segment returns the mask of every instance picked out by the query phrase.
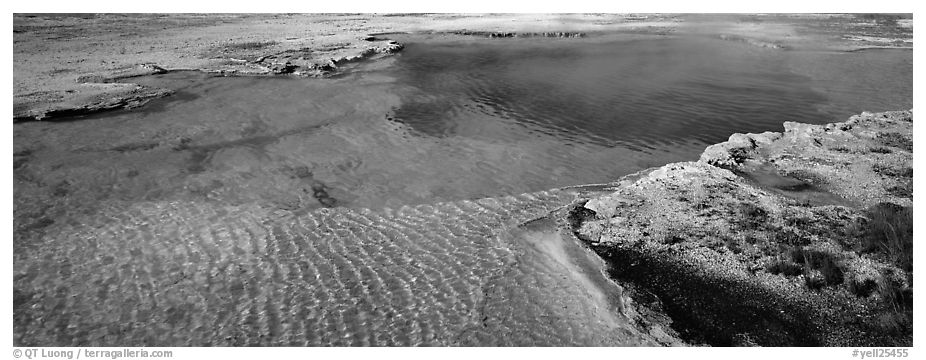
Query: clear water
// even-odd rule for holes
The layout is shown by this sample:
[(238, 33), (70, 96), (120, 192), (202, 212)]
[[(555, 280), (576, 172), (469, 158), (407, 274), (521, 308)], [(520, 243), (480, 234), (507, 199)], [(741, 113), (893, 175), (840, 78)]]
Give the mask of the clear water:
[[(221, 78), (181, 72), (139, 81), (180, 89), (176, 97), (147, 108), (63, 123), (28, 123), (15, 126), (17, 147), (33, 149), (29, 166), (47, 166), (75, 187), (105, 198), (138, 199), (186, 198), (199, 195), (222, 203), (279, 202), (285, 207), (321, 207), (327, 205), (374, 208), (522, 193), (576, 184), (606, 182), (634, 171), (674, 161), (695, 160), (704, 146), (724, 140), (734, 132), (780, 131), (782, 121), (821, 123), (843, 120), (855, 112), (911, 108), (912, 104), (912, 53), (907, 50), (874, 50), (857, 52), (789, 51), (706, 37), (618, 40), (505, 39), (501, 40), (403, 39), (409, 46), (398, 56), (337, 79)], [(318, 201), (313, 195), (322, 187), (332, 201)]]
[(406, 51), (332, 79), (229, 78), (193, 73), (175, 73), (131, 80), (179, 90), (176, 95), (139, 109), (52, 122), (23, 123), (14, 125), (14, 323), (16, 344), (193, 345), (606, 345), (651, 344), (615, 312), (612, 287), (594, 271), (597, 266), (573, 244), (563, 243), (550, 226), (519, 231), (512, 226), (568, 203), (574, 197), (558, 191), (503, 197), (579, 184), (608, 182), (628, 173), (669, 162), (697, 159), (704, 147), (737, 132), (779, 131), (784, 120), (817, 123), (840, 121), (853, 113), (912, 107), (912, 52), (903, 49), (850, 52), (770, 49), (712, 37), (686, 37), (482, 40), (421, 36), (404, 39)]

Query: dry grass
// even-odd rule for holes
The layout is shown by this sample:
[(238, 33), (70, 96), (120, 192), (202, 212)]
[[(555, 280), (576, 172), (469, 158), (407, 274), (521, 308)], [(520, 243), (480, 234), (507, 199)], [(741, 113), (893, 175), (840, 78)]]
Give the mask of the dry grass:
[(889, 203), (881, 203), (867, 210), (868, 221), (864, 225), (859, 252), (872, 254), (906, 272), (906, 284), (891, 272), (882, 272), (874, 283), (857, 290), (863, 293), (875, 293), (881, 299), (880, 303), (884, 310), (876, 320), (876, 325), (883, 331), (890, 334), (902, 335), (912, 331), (912, 317), (913, 295), (912, 291), (913, 251), (913, 224), (912, 207), (904, 207)]
[(873, 207), (867, 211), (868, 220), (865, 225), (860, 252), (865, 253), (876, 253), (882, 256), (889, 262), (908, 272), (912, 272), (913, 260), (913, 220), (912, 207), (904, 207), (888, 203), (883, 203)]

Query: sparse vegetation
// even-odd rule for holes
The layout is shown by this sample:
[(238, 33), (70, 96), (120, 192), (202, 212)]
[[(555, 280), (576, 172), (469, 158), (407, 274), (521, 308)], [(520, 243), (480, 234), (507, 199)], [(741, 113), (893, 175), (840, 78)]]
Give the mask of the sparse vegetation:
[(793, 262), (804, 265), (804, 273), (807, 286), (812, 289), (819, 289), (825, 286), (835, 286), (843, 283), (844, 279), (844, 272), (841, 266), (837, 262), (833, 255), (828, 253), (816, 250), (809, 250), (805, 248), (793, 248), (790, 253)]
[(913, 190), (912, 181), (904, 183), (900, 185), (895, 185), (887, 187), (885, 191), (890, 195), (903, 198), (912, 198), (913, 194)]
[(740, 217), (739, 225), (744, 229), (749, 230), (754, 230), (759, 228), (767, 222), (768, 218), (768, 212), (764, 209), (754, 204), (745, 202), (739, 205), (738, 210)]
[(869, 149), (870, 152), (875, 153), (886, 154), (891, 153), (894, 151), (889, 148), (885, 147), (873, 147)]
[(913, 149), (913, 144), (911, 138), (903, 134), (895, 132), (881, 132), (877, 134), (877, 139), (885, 146), (893, 147), (903, 149), (912, 153)]
[(234, 43), (225, 46), (225, 50), (257, 50), (262, 49), (276, 45), (279, 42), (270, 40), (272, 41), (253, 41)]
[(766, 271), (772, 274), (788, 276), (796, 276), (800, 275), (804, 273), (804, 267), (786, 259), (780, 258), (766, 266)]
[(903, 336), (912, 330), (912, 313), (913, 301), (912, 297), (913, 267), (913, 228), (912, 207), (905, 207), (890, 203), (882, 203), (869, 208), (866, 212), (867, 221), (860, 222), (859, 231), (862, 235), (857, 251), (898, 267), (881, 269), (876, 276), (858, 281), (854, 281), (849, 284), (851, 292), (860, 297), (876, 296), (880, 310), (877, 317), (871, 321), (879, 331), (898, 336)]
[(881, 175), (890, 177), (894, 177), (913, 178), (913, 168), (909, 166), (898, 167), (894, 167), (878, 163), (872, 166), (873, 171)]
[(866, 212), (868, 219), (862, 230), (864, 234), (859, 251), (863, 253), (873, 253), (880, 254), (887, 261), (908, 272), (912, 271), (913, 263), (913, 224), (912, 207), (904, 207), (890, 203), (881, 203), (871, 208)]
[(810, 239), (809, 239), (793, 229), (783, 228), (773, 233), (775, 239), (778, 244), (790, 246), (805, 246), (810, 244)]

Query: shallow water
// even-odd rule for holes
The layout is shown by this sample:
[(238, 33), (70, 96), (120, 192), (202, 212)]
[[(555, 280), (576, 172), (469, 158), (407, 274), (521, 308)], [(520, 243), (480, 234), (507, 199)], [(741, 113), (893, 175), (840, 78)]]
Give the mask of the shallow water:
[(23, 123), (14, 125), (14, 307), (17, 344), (364, 345), (376, 344), (429, 345), (607, 345), (652, 343), (629, 329), (616, 308), (619, 296), (577, 244), (562, 241), (548, 225), (520, 229), (517, 225), (570, 202), (574, 196), (557, 191), (472, 201), (588, 183), (603, 183), (645, 168), (698, 157), (704, 147), (737, 132), (780, 131), (782, 121), (821, 123), (844, 120), (851, 113), (910, 108), (912, 101), (912, 52), (903, 50), (847, 52), (769, 49), (712, 37), (598, 37), (586, 39), (477, 39), (419, 36), (399, 39), (409, 45), (400, 55), (356, 67), (350, 73), (331, 79), (229, 78), (181, 72), (130, 80), (178, 90), (177, 94), (139, 109), (50, 122)]
[[(695, 159), (705, 145), (723, 141), (734, 132), (779, 131), (784, 120), (812, 123), (839, 121), (856, 112), (911, 108), (912, 53), (905, 50), (872, 50), (856, 52), (769, 49), (708, 37), (629, 39), (524, 39), (478, 40), (411, 37), (403, 54), (339, 78), (320, 80), (210, 77), (193, 73), (178, 73), (134, 81), (180, 89), (178, 94), (144, 109), (90, 117), (79, 121), (17, 124), (14, 139), (37, 139), (22, 147), (33, 149), (30, 163), (62, 163), (55, 172), (93, 168), (87, 179), (68, 175), (84, 189), (100, 182), (118, 184), (121, 190), (101, 196), (134, 199), (174, 198), (201, 195), (227, 203), (269, 200), (291, 207), (342, 206), (376, 208), (528, 192), (575, 184), (605, 182), (641, 169), (670, 162)], [(331, 201), (319, 201), (315, 195), (321, 187)], [(93, 173), (110, 175), (114, 178), (96, 179)], [(140, 174), (128, 180), (119, 173)]]
[(336, 208), (307, 213), (271, 212), (258, 206), (224, 206), (187, 202), (141, 203), (129, 209), (113, 209), (78, 226), (51, 228), (40, 247), (27, 252), (31, 257), (16, 259), (14, 281), (15, 343), (22, 345), (167, 346), (384, 346), (388, 345), (543, 346), (603, 346), (656, 344), (635, 330), (610, 304), (607, 295), (617, 290), (604, 277), (588, 250), (558, 238), (550, 226), (505, 230), (506, 226), (541, 216), (573, 197), (563, 192), (543, 192), (512, 197), (417, 206), (382, 212)]

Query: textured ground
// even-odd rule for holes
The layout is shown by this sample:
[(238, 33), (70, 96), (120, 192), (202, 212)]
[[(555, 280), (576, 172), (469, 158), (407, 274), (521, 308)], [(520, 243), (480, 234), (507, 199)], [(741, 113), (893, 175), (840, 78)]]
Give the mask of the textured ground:
[(709, 147), (698, 162), (669, 164), (625, 183), (609, 196), (594, 198), (573, 210), (576, 233), (612, 264), (612, 277), (631, 283), (638, 301), (656, 296), (652, 307), (666, 310), (684, 340), (715, 345), (810, 346), (912, 346), (912, 112), (891, 112), (853, 116), (849, 121), (821, 126), (786, 123), (784, 133), (734, 134), (729, 141)]

